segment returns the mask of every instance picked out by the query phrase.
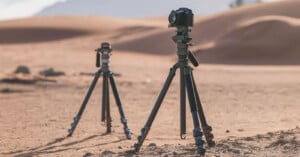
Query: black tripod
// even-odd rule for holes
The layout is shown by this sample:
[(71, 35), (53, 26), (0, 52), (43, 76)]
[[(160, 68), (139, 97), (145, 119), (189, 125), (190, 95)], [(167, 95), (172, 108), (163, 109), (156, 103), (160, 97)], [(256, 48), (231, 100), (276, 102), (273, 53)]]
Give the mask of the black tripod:
[[(202, 137), (204, 133), (208, 146), (213, 146), (216, 144), (213, 140), (212, 128), (207, 124), (200, 100), (195, 81), (192, 72), (192, 68), (188, 64), (189, 59), (195, 67), (199, 65), (196, 59), (193, 55), (188, 49), (189, 43), (191, 39), (188, 34), (189, 28), (185, 26), (177, 26), (177, 34), (173, 37), (173, 41), (177, 43), (177, 47), (178, 61), (170, 70), (169, 74), (165, 83), (162, 89), (151, 113), (144, 127), (141, 131), (141, 135), (138, 137), (138, 141), (134, 144), (135, 151), (139, 151), (148, 133), (163, 100), (172, 81), (178, 68), (180, 69), (180, 105), (181, 111), (180, 115), (181, 123), (181, 138), (185, 138), (186, 130), (186, 90), (188, 97), (191, 111), (193, 120), (194, 126), (193, 134), (197, 148), (200, 154), (205, 154), (205, 150), (203, 147), (203, 143)], [(202, 134), (199, 122), (199, 117), (203, 132)]]
[(129, 129), (127, 125), (127, 121), (124, 114), (121, 102), (114, 79), (113, 74), (114, 73), (109, 70), (109, 59), (111, 54), (112, 48), (111, 50), (110, 44), (105, 42), (101, 44), (101, 48), (96, 49), (96, 66), (100, 68), (100, 54), (101, 56), (101, 67), (95, 74), (94, 80), (93, 81), (82, 104), (78, 113), (75, 117), (70, 129), (67, 131), (69, 132), (68, 136), (72, 136), (73, 133), (82, 115), (94, 88), (101, 74), (103, 75), (103, 81), (102, 102), (102, 110), (101, 121), (104, 122), (106, 121), (107, 130), (107, 134), (111, 132), (111, 117), (110, 112), (109, 91), (109, 84), (108, 82), (110, 81), (111, 86), (115, 99), (120, 114), (121, 120), (124, 126), (124, 131), (127, 138), (127, 139), (131, 139), (131, 134)]

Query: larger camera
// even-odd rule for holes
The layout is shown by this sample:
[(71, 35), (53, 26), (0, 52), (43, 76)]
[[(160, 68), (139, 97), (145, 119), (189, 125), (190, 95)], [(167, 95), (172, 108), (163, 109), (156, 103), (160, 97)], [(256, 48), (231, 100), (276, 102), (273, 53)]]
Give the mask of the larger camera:
[(187, 8), (178, 8), (180, 9), (176, 10), (171, 11), (171, 12), (169, 16), (169, 26), (171, 27), (175, 27), (182, 26), (189, 27), (193, 26), (193, 16), (194, 16), (192, 12), (193, 11)]

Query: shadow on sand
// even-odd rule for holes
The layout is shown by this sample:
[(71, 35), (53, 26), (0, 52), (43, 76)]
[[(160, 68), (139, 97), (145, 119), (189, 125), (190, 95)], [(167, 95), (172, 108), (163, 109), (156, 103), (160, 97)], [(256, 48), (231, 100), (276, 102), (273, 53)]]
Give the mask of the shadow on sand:
[(90, 148), (100, 146), (109, 144), (113, 143), (117, 143), (123, 141), (122, 139), (116, 140), (111, 142), (101, 143), (89, 146), (85, 146), (79, 147), (80, 146), (75, 147), (75, 145), (79, 144), (98, 137), (107, 135), (106, 133), (104, 134), (98, 135), (94, 135), (84, 138), (80, 140), (70, 142), (63, 144), (58, 144), (60, 143), (69, 138), (67, 137), (57, 138), (52, 141), (48, 142), (47, 144), (25, 150), (18, 150), (10, 152), (4, 153), (1, 154), (6, 155), (18, 157), (31, 156), (33, 156), (38, 155), (55, 153), (64, 151), (69, 150), (78, 150), (86, 148)]
[(90, 33), (90, 32), (79, 30), (63, 28), (57, 28), (37, 27), (21, 28), (17, 27), (15, 28), (12, 27), (8, 28), (0, 28), (0, 44), (19, 44), (26, 43), (39, 42), (52, 41), (70, 38), (86, 35)]

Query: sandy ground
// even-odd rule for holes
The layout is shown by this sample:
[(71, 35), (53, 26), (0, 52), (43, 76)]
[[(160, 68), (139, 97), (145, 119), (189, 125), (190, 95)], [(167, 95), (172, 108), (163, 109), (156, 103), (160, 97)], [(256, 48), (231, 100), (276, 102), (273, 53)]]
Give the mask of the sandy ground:
[[(142, 149), (139, 155), (131, 152), (141, 129), (144, 125), (166, 78), (170, 68), (176, 61), (175, 45), (170, 38), (174, 34), (174, 30), (166, 28), (167, 23), (160, 18), (152, 18), (125, 20), (102, 17), (44, 17), (0, 22), (0, 79), (9, 77), (18, 65), (27, 65), (32, 73), (28, 76), (19, 75), (20, 78), (36, 78), (39, 71), (49, 67), (66, 72), (64, 76), (46, 78), (57, 81), (53, 82), (38, 81), (31, 84), (21, 84), (0, 82), (0, 156), (155, 156), (197, 156), (192, 135), (192, 122), (191, 115), (187, 111), (187, 140), (180, 140), (179, 133), (179, 75), (176, 76), (160, 109)], [(296, 12), (290, 9), (289, 15), (278, 11), (283, 17), (273, 16), (254, 18), (237, 20), (235, 29), (230, 30), (205, 36), (207, 40), (203, 37), (205, 30), (201, 30), (200, 24), (210, 26), (210, 22), (215, 23), (222, 15), (205, 18), (199, 17), (191, 35), (196, 46), (197, 56), (201, 62), (199, 67), (194, 68), (194, 74), (208, 122), (213, 127), (213, 131), (217, 144), (215, 148), (208, 148), (206, 156), (300, 156), (300, 115), (299, 99), (300, 87), (299, 44), (294, 44), (298, 34), (289, 31), (296, 36), (289, 38), (293, 42), (284, 42), (280, 45), (270, 33), (262, 34), (259, 30), (252, 33), (262, 35), (268, 39), (274, 38), (271, 48), (263, 39), (259, 43), (266, 46), (265, 54), (256, 52), (254, 40), (248, 36), (241, 38), (241, 29), (254, 28), (259, 29), (252, 24), (273, 19), (291, 23), (294, 27), (274, 29), (284, 31), (292, 28), (296, 31), (299, 27), (297, 21)], [(83, 72), (88, 73), (96, 71), (94, 49), (98, 47), (102, 41), (110, 41), (114, 49), (110, 64), (112, 71), (122, 75), (115, 78), (128, 122), (133, 136), (133, 140), (126, 140), (116, 106), (111, 95), (112, 104), (113, 134), (105, 134), (106, 125), (100, 122), (102, 84), (100, 79), (73, 137), (66, 138), (68, 128), (78, 110), (92, 80), (92, 76), (79, 75)], [(251, 9), (253, 14), (258, 14), (258, 10), (264, 10), (268, 16), (271, 8), (280, 6), (284, 11), (286, 6), (294, 6), (295, 0), (284, 3), (277, 3), (235, 10), (223, 14), (223, 18), (231, 18), (243, 13), (247, 13), (249, 18)], [(275, 50), (287, 47), (282, 62)], [(249, 42), (255, 55), (249, 57), (247, 50), (250, 47), (244, 47), (243, 42)], [(212, 27), (205, 27), (207, 32), (222, 29), (218, 23), (219, 29)], [(233, 40), (227, 42), (232, 38), (237, 39), (235, 48)], [(208, 49), (209, 54), (200, 52)], [(210, 44), (216, 41), (223, 44)], [(255, 63), (254, 56), (260, 60)], [(291, 44), (294, 49), (287, 49)], [(110, 21), (103, 25), (103, 21)], [(223, 59), (225, 62), (216, 62)], [(223, 54), (218, 56), (223, 49)], [(269, 26), (273, 25), (267, 22)]]
[[(105, 135), (105, 125), (100, 123), (101, 89), (102, 85), (100, 81), (72, 138), (65, 138), (73, 116), (76, 114), (92, 79), (92, 76), (80, 76), (79, 72), (90, 72), (94, 70), (94, 58), (85, 67), (78, 67), (78, 72), (67, 71), (66, 76), (54, 78), (58, 83), (39, 82), (32, 85), (0, 84), (1, 89), (9, 88), (12, 92), (0, 93), (2, 106), (1, 115), (1, 149), (2, 155), (15, 156), (35, 155), (56, 156), (81, 156), (87, 153), (97, 154), (104, 151), (119, 152), (123, 153), (131, 149), (150, 112), (170, 67), (174, 61), (172, 57), (137, 55), (115, 52), (112, 57), (113, 72), (120, 73), (122, 77), (116, 77), (118, 87), (130, 128), (133, 134), (133, 140), (129, 141), (125, 139), (116, 106), (112, 103), (113, 126), (114, 132), (109, 135)], [(217, 143), (228, 145), (227, 138), (246, 137), (281, 130), (295, 129), (299, 124), (300, 118), (298, 113), (300, 112), (298, 94), (300, 90), (298, 86), (300, 78), (298, 67), (262, 67), (202, 65), (194, 70), (195, 76), (201, 95), (208, 121), (213, 127)], [(176, 77), (159, 112), (146, 141), (145, 146), (154, 143), (158, 146), (166, 144), (184, 146), (185, 151), (169, 148), (172, 153), (186, 153), (190, 150), (195, 153), (194, 147), (187, 145), (193, 143), (192, 132), (192, 121), (189, 113), (187, 120), (188, 124), (186, 140), (179, 140), (179, 83)], [(292, 131), (295, 136), (296, 144), (286, 142), (296, 148), (288, 151), (288, 155), (299, 154), (299, 129)], [(249, 149), (251, 154), (268, 155), (273, 149), (264, 149), (258, 145), (261, 149)], [(91, 53), (81, 53), (84, 55), (78, 57), (87, 62)], [(255, 145), (259, 140), (248, 141), (245, 145)], [(39, 70), (32, 65), (32, 74)], [(277, 136), (273, 136), (269, 139), (276, 142)], [(56, 67), (58, 69), (66, 71), (63, 67)], [(215, 154), (213, 150), (209, 150), (209, 154)], [(276, 146), (285, 146), (285, 143)], [(268, 143), (262, 142), (266, 147)], [(234, 149), (242, 151), (239, 147)], [(147, 153), (148, 148), (144, 147)], [(127, 57), (126, 62), (123, 57)], [(76, 65), (71, 66), (76, 69)], [(287, 152), (283, 150), (281, 153)]]

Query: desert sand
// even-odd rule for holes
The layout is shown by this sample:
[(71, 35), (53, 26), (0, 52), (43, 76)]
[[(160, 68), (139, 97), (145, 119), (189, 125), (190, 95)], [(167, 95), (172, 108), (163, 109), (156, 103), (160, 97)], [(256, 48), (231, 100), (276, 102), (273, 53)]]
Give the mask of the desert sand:
[[(139, 155), (132, 153), (133, 146), (150, 113), (171, 66), (176, 62), (176, 44), (170, 39), (175, 33), (175, 28), (168, 28), (167, 18), (161, 17), (130, 19), (121, 19), (97, 16), (56, 16), (51, 17), (35, 17), (0, 22), (0, 80), (12, 77), (35, 80), (28, 84), (0, 82), (0, 156), (159, 156), (197, 156), (192, 135), (192, 117), (187, 111), (187, 139), (179, 140), (179, 75), (176, 76), (160, 109)], [(300, 98), (300, 40), (299, 1), (292, 1), (247, 6), (207, 17), (195, 17), (195, 24), (190, 34), (194, 45), (191, 49), (200, 61), (200, 66), (194, 68), (194, 74), (208, 122), (212, 126), (217, 145), (213, 148), (207, 148), (207, 156), (300, 156)], [(113, 123), (113, 134), (105, 134), (106, 125), (100, 122), (102, 84), (100, 79), (80, 122), (72, 137), (66, 138), (68, 128), (79, 108), (93, 77), (79, 74), (96, 72), (94, 49), (98, 48), (103, 41), (111, 42), (113, 50), (110, 65), (113, 72), (120, 74), (116, 79), (120, 96), (133, 138), (132, 140), (126, 140), (117, 108), (111, 95), (111, 104)], [(39, 71), (50, 67), (65, 72), (64, 76), (46, 78), (38, 75)], [(32, 73), (28, 75), (12, 74), (18, 65), (27, 65)], [(39, 81), (39, 78), (57, 81)]]

